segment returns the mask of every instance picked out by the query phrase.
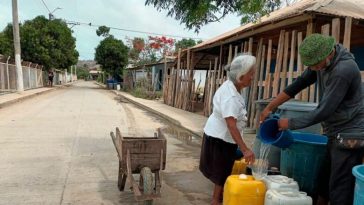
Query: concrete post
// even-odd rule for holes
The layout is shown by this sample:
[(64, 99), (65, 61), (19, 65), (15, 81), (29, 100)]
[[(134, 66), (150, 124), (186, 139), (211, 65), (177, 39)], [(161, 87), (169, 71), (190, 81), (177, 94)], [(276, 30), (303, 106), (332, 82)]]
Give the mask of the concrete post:
[(0, 76), (1, 90), (1, 91), (5, 90), (5, 73), (6, 67), (2, 68), (4, 69), (0, 69), (0, 73), (1, 71)]
[(22, 92), (24, 91), (23, 76), (21, 61), (21, 53), (19, 29), (18, 14), (18, 9), (17, 0), (12, 0), (13, 26), (14, 45), (15, 55), (15, 59), (17, 78), (17, 90), (18, 92)]

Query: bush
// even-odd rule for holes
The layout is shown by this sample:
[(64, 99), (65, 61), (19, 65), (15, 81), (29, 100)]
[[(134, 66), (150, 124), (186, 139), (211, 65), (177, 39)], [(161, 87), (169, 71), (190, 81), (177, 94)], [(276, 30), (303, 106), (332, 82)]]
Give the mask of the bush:
[(130, 93), (134, 96), (139, 98), (148, 99), (155, 100), (153, 99), (158, 99), (162, 97), (162, 91), (157, 91), (153, 92), (151, 88), (152, 88), (148, 80), (149, 79), (143, 78), (136, 82), (136, 85), (134, 89), (130, 90)]

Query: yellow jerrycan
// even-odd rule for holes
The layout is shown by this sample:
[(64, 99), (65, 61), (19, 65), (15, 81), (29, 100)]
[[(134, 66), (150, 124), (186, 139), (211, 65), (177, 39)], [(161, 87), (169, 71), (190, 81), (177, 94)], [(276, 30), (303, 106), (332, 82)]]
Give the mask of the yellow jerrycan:
[(232, 175), (228, 177), (225, 183), (224, 188), (223, 201), (223, 205), (264, 205), (264, 201), (266, 190), (265, 183), (259, 180), (255, 180), (253, 176), (243, 174), (239, 175)]
[(246, 174), (246, 172), (247, 164), (244, 159), (239, 159), (241, 160), (235, 160), (232, 170), (232, 171), (231, 175), (235, 175)]

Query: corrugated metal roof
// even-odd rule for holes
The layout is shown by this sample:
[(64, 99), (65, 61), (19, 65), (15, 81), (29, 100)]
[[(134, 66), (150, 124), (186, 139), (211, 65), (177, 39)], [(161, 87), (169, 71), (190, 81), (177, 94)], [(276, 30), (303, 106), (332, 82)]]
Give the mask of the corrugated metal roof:
[(259, 22), (255, 23), (249, 23), (227, 32), (222, 34), (218, 36), (203, 42), (191, 48), (194, 49), (200, 48), (231, 37), (246, 30), (265, 25), (266, 24), (295, 16), (301, 15), (308, 12), (327, 14), (332, 15), (346, 17), (346, 16), (355, 18), (356, 19), (364, 19), (364, 0), (302, 0), (290, 6), (285, 7), (279, 10), (273, 12), (268, 15), (261, 18)]

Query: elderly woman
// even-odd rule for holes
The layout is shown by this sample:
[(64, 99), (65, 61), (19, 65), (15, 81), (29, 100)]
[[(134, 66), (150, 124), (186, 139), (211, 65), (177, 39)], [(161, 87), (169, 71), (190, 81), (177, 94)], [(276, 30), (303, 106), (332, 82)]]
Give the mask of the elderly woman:
[(242, 151), (245, 159), (248, 163), (253, 163), (255, 158), (253, 153), (247, 146), (243, 140), (243, 129), (246, 125), (247, 115), (245, 100), (241, 94), (242, 89), (249, 86), (251, 84), (255, 71), (256, 57), (247, 54), (243, 54), (234, 58), (231, 64), (225, 67), (228, 74), (228, 80), (224, 82), (216, 92), (213, 99), (213, 112), (208, 119), (204, 129), (204, 133), (201, 151), (200, 162), (200, 171), (215, 184), (213, 195), (212, 205), (221, 204), (223, 188), (225, 181), (230, 174), (234, 163), (237, 146)]

